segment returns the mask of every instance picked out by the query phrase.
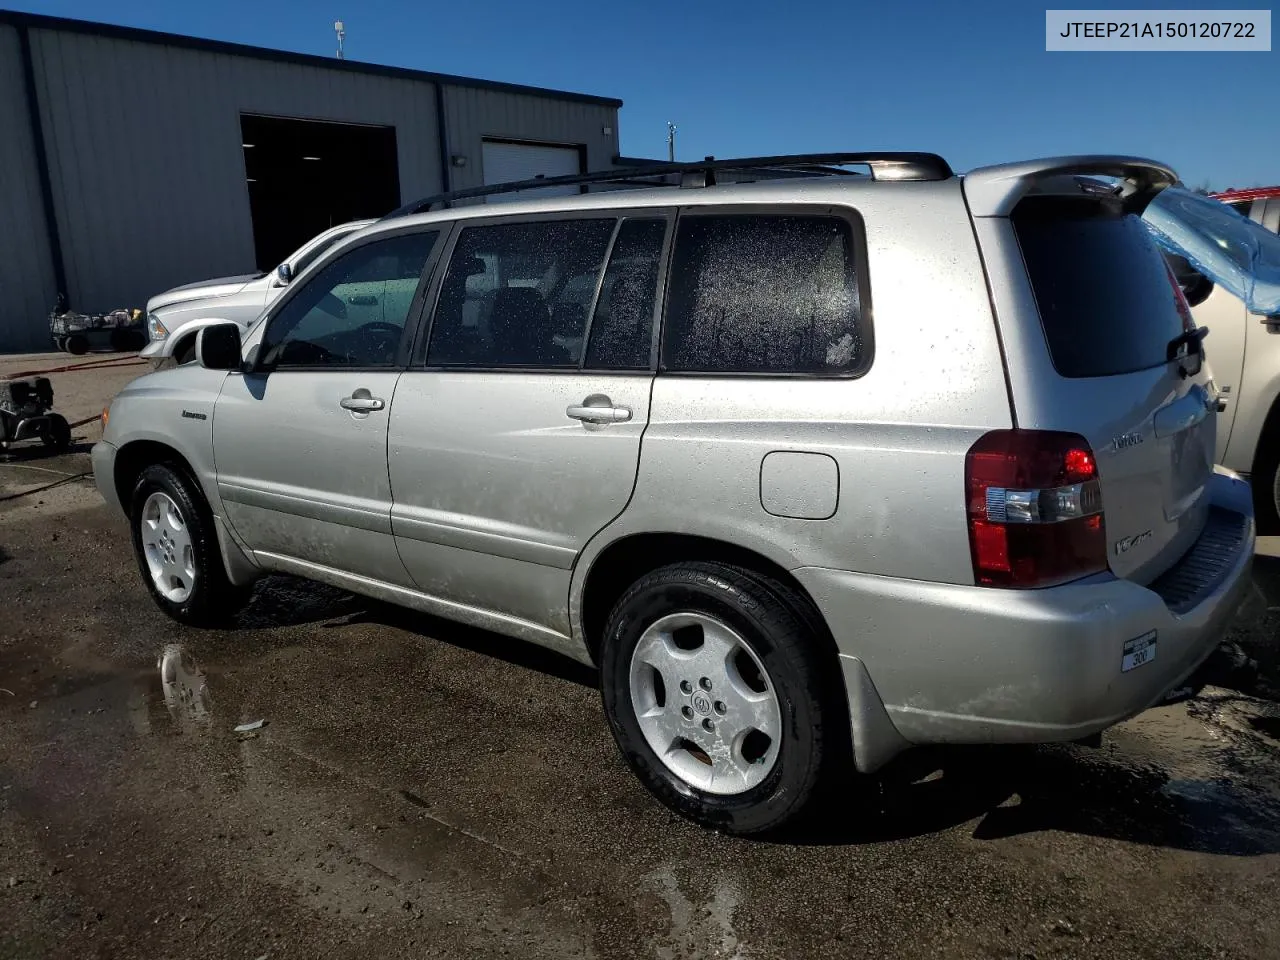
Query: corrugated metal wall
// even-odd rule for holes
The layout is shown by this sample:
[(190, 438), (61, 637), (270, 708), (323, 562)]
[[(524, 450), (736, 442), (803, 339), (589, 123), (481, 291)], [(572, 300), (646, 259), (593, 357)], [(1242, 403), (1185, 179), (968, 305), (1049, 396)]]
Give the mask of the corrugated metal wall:
[(0, 25), (0, 349), (19, 350), (43, 349), (49, 345), (47, 317), (56, 296), (50, 244), (46, 232), (40, 184), (23, 79), (17, 28)]
[(71, 302), (81, 310), (141, 305), (148, 296), (174, 284), (254, 270), (254, 247), (239, 123), (241, 112), (396, 126), (402, 195), (412, 196), (436, 190), (440, 182), (433, 88), (431, 84), (90, 35), (37, 29), (31, 31), (37, 90), (41, 106)]
[[(77, 31), (30, 27), (35, 77), (70, 300), (75, 308), (90, 312), (143, 305), (149, 296), (176, 284), (254, 270), (254, 244), (239, 125), (241, 113), (395, 126), (402, 201), (438, 192), (441, 183), (435, 84), (431, 80), (363, 73)], [(46, 319), (54, 291), (15, 28), (0, 24), (0, 171), (0, 282), (5, 311), (0, 315), (0, 351), (46, 346)], [(454, 188), (480, 183), (480, 140), (486, 136), (585, 145), (592, 169), (608, 167), (617, 148), (616, 107), (447, 84), (444, 91), (450, 152), (468, 156), (468, 167), (450, 169)]]
[(560, 101), (542, 97), (445, 85), (445, 109), (450, 153), (467, 157), (466, 167), (451, 167), (452, 188), (459, 189), (483, 185), (481, 143), (484, 138), (507, 139), (586, 146), (588, 170), (605, 170), (610, 168), (618, 151), (617, 110), (609, 106), (584, 102)]

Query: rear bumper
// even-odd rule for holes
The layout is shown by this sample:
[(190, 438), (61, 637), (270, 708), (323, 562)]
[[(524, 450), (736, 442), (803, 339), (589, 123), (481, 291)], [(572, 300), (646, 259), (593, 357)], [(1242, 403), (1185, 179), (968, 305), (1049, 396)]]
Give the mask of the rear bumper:
[[(1218, 645), (1222, 628), (1234, 615), (1248, 589), (1255, 537), (1249, 488), (1239, 477), (1216, 474), (1209, 490), (1220, 525), (1206, 531), (1174, 570), (1147, 588), (1106, 574), (1051, 589), (1020, 591), (903, 580), (818, 568), (793, 571), (819, 605), (844, 657), (861, 662), (897, 735), (910, 744), (947, 743), (1044, 742), (1079, 739), (1102, 730), (1159, 702), (1184, 682)], [(1155, 632), (1155, 660), (1122, 672), (1125, 643)], [(853, 715), (865, 714), (865, 690)], [(1196, 587), (1196, 563), (1207, 572)], [(1235, 532), (1225, 540), (1222, 521)]]

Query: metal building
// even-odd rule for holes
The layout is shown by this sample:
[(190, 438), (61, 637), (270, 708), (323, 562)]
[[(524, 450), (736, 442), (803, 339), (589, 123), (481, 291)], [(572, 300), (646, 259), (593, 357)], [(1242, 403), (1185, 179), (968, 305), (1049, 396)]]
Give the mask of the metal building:
[(608, 169), (618, 154), (617, 114), (621, 100), (278, 51), (87, 22), (0, 11), (0, 263), (0, 352), (49, 348), (47, 317), (61, 291), (71, 307), (87, 313), (142, 306), (150, 295), (180, 283), (271, 268), (284, 255), (331, 223), (385, 213), (401, 202), (440, 191), (528, 177)]

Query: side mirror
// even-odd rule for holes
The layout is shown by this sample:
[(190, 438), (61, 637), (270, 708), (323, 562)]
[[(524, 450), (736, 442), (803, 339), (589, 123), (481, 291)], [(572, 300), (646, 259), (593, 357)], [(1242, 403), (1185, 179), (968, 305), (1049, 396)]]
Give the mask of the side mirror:
[(283, 286), (287, 285), (291, 282), (293, 275), (291, 266), (287, 263), (281, 263), (276, 270), (276, 276), (278, 285)]
[(241, 366), (241, 333), (239, 325), (234, 323), (220, 323), (204, 327), (198, 331), (195, 350), (197, 362), (206, 369), (219, 370), (239, 370)]

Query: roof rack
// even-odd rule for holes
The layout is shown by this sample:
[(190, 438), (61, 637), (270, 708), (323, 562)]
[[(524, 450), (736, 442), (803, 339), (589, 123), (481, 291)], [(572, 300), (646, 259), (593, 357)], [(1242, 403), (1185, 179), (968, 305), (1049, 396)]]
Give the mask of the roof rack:
[(386, 215), (383, 220), (430, 211), (438, 206), (445, 210), (457, 201), (540, 188), (612, 183), (623, 186), (647, 187), (676, 185), (666, 178), (679, 174), (679, 187), (699, 187), (715, 185), (717, 171), (752, 171), (779, 176), (813, 175), (858, 176), (856, 172), (843, 169), (844, 164), (868, 166), (874, 180), (923, 181), (948, 179), (954, 174), (946, 161), (938, 155), (918, 152), (866, 152), (859, 153), (804, 154), (732, 159), (708, 157), (701, 161), (685, 162), (658, 162), (584, 174), (537, 178), (441, 193), (411, 202)]

